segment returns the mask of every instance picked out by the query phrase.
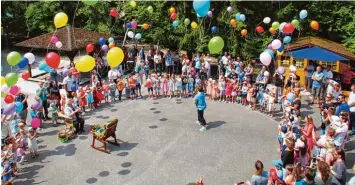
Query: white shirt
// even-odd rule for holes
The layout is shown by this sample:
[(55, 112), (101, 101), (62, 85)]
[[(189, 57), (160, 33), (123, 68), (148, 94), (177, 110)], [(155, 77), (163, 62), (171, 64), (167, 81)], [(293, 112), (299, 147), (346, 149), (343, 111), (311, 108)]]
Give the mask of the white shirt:
[[(355, 102), (355, 92), (351, 91), (349, 94), (348, 103), (347, 101), (348, 105), (350, 105), (350, 104)], [(350, 112), (355, 112), (355, 105), (354, 105), (350, 107)]]
[(10, 130), (9, 132), (10, 127), (9, 129), (9, 125), (5, 120), (2, 124), (1, 122), (1, 139), (5, 139), (8, 135), (9, 137)]
[(315, 69), (313, 65), (308, 65), (306, 68), (307, 71), (306, 76), (308, 77), (312, 77), (312, 75)]
[(228, 58), (225, 56), (223, 56), (222, 59), (221, 59), (223, 64), (226, 65), (228, 64)]
[(72, 90), (71, 88), (74, 82), (74, 79), (69, 77), (70, 76), (66, 76), (63, 80), (63, 83), (67, 85), (67, 89), (65, 90), (69, 91), (73, 91)]
[(327, 94), (332, 94), (333, 96), (333, 100), (336, 100), (339, 96), (341, 93), (342, 95), (342, 91), (341, 90), (337, 91), (335, 91), (334, 87), (333, 87), (329, 85), (327, 92)]
[(323, 83), (326, 83), (326, 79), (332, 79), (333, 78), (333, 74), (331, 70), (330, 71), (324, 70), (323, 69), (324, 78), (323, 79)]
[(161, 55), (154, 55), (154, 59), (155, 63), (161, 63), (161, 58), (162, 60)]
[(206, 69), (209, 70), (210, 70), (210, 63), (207, 61), (205, 61), (204, 64)]
[(112, 70), (111, 69), (108, 73), (108, 78), (109, 80), (113, 80), (117, 79), (118, 75), (118, 73), (116, 71)]

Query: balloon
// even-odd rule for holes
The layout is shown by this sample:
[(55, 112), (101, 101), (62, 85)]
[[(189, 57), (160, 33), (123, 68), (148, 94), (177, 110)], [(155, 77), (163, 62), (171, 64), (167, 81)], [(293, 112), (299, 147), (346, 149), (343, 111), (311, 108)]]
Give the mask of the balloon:
[(230, 22), (230, 23), (232, 26), (236, 26), (237, 23), (235, 19), (231, 19)]
[(60, 60), (61, 60), (59, 55), (58, 54), (54, 52), (49, 52), (51, 53), (47, 53), (46, 57), (45, 55), (45, 60), (48, 66), (49, 66), (54, 69), (57, 69), (58, 68), (60, 64)]
[(39, 118), (36, 117), (32, 119), (31, 124), (32, 128), (36, 129), (37, 128), (40, 126), (41, 122)]
[(51, 72), (52, 68), (48, 66), (46, 62), (42, 62), (39, 66), (39, 70), (41, 70), (47, 72)]
[(110, 49), (108, 47), (105, 43), (101, 48), (102, 50), (107, 51)]
[(264, 28), (262, 26), (258, 26), (257, 25), (256, 30), (258, 33), (263, 33), (264, 32)]
[(137, 22), (135, 21), (131, 21), (132, 28), (135, 29), (137, 28)]
[(9, 90), (9, 86), (8, 88), (7, 84), (5, 84), (1, 86), (1, 92), (3, 92), (7, 94)]
[(99, 40), (100, 47), (101, 46), (103, 46), (104, 45), (106, 41), (104, 37), (101, 37)]
[(176, 13), (172, 13), (170, 17), (170, 19), (175, 20), (177, 18), (177, 14)]
[(246, 36), (247, 34), (247, 30), (245, 29), (244, 28), (241, 32), (242, 37), (243, 36)]
[(42, 102), (39, 101), (35, 102), (32, 106), (33, 109), (39, 109), (41, 107), (41, 103)]
[(295, 66), (293, 65), (292, 64), (289, 68), (290, 72), (295, 72), (297, 70)]
[(208, 17), (213, 17), (213, 15), (212, 11), (208, 11), (207, 13)]
[(319, 23), (316, 21), (311, 21), (310, 26), (313, 28), (311, 29), (318, 30), (319, 28)]
[(191, 25), (192, 28), (194, 29), (198, 27), (197, 23), (196, 22), (192, 22)]
[(235, 16), (237, 21), (241, 21), (240, 16), (242, 14), (238, 13), (237, 12), (236, 16)]
[(10, 87), (9, 92), (10, 94), (15, 96), (21, 92), (21, 88), (15, 85)]
[(136, 2), (134, 1), (130, 1), (130, 6), (134, 8), (135, 6), (136, 8)]
[(1, 76), (1, 86), (5, 84), (6, 84), (6, 80), (4, 76)]
[(193, 7), (197, 14), (198, 14), (202, 17), (206, 16), (206, 15), (210, 8), (210, 0), (194, 0), (193, 3)]
[(14, 96), (12, 95), (6, 95), (4, 99), (5, 103), (9, 104), (13, 102), (14, 102)]
[(93, 44), (88, 44), (86, 47), (86, 52), (89, 53), (93, 52), (95, 47)]
[(29, 63), (30, 64), (31, 64), (35, 61), (35, 57), (34, 54), (30, 53), (27, 53), (23, 56), (28, 59)]
[(269, 53), (268, 52), (264, 52), (260, 54), (260, 58), (259, 58), (261, 62), (262, 63), (266, 66), (267, 66), (271, 63), (271, 59), (272, 59)]
[(268, 24), (271, 22), (271, 18), (270, 17), (266, 17), (263, 19), (263, 23)]
[(209, 42), (208, 45), (209, 50), (211, 54), (216, 54), (222, 51), (222, 50), (224, 46), (224, 42), (222, 38), (218, 36), (213, 37)]
[(76, 60), (75, 67), (79, 72), (88, 72), (92, 70), (95, 66), (95, 59), (89, 55), (85, 55), (80, 57)]
[(229, 13), (233, 11), (233, 8), (229, 6), (227, 9), (227, 10)]
[(97, 0), (82, 0), (83, 3), (87, 5), (94, 5), (99, 1)]
[(9, 104), (6, 104), (4, 107), (3, 114), (6, 115), (11, 115), (15, 113), (16, 111), (16, 105), (13, 103)]
[(170, 14), (176, 13), (176, 11), (174, 7), (171, 7), (169, 10)]
[(149, 25), (145, 23), (145, 24), (142, 25), (143, 29), (145, 29), (145, 30), (149, 28)]
[(298, 28), (299, 26), (299, 21), (296, 19), (295, 19), (290, 22), (293, 24), (294, 28)]
[(10, 52), (7, 56), (7, 62), (10, 66), (14, 66), (18, 64), (20, 62), (21, 58), (21, 57), (20, 53), (16, 52), (12, 51), (14, 52)]
[(190, 24), (190, 19), (186, 18), (184, 21), (184, 23), (186, 26)]
[(22, 111), (24, 106), (23, 105), (21, 102), (15, 102), (16, 112), (19, 113)]
[(69, 69), (67, 68), (65, 69), (64, 69), (62, 73), (63, 73), (63, 76), (67, 76), (69, 72)]
[(109, 44), (110, 43), (114, 42), (114, 40), (111, 36), (108, 40)]
[(269, 27), (269, 32), (272, 34), (276, 34), (276, 30), (275, 29), (271, 27), (270, 29)]
[(117, 17), (118, 15), (118, 11), (117, 13), (116, 9), (111, 9), (109, 15), (113, 17)]
[(280, 24), (279, 29), (280, 32), (283, 32), (283, 27), (288, 23), (284, 22)]
[(240, 14), (240, 20), (244, 22), (246, 20), (246, 16), (244, 14)]
[(30, 74), (27, 72), (23, 72), (21, 76), (24, 80), (28, 80), (30, 78)]
[(61, 48), (62, 46), (62, 42), (59, 41), (55, 43), (55, 45), (57, 48)]
[(282, 44), (280, 40), (278, 39), (274, 39), (276, 40), (273, 40), (271, 44), (273, 50), (274, 49), (279, 49), (280, 48)]
[(267, 52), (272, 58), (274, 55), (274, 51), (270, 49), (267, 49), (263, 52)]
[(283, 43), (287, 44), (291, 42), (291, 37), (289, 36), (287, 36), (283, 38)]
[(135, 39), (139, 40), (140, 38), (141, 40), (142, 35), (139, 33), (138, 32), (135, 36)]
[(132, 27), (131, 23), (127, 23), (126, 26), (128, 28), (132, 28)]
[(128, 35), (129, 38), (134, 38), (134, 33), (132, 31), (128, 31), (127, 35)]
[(277, 49), (277, 55), (280, 56), (285, 52), (282, 51), (278, 51)]
[(152, 6), (148, 6), (147, 9), (147, 10), (149, 13), (153, 13), (153, 7)]
[(58, 37), (54, 36), (52, 36), (51, 39), (51, 43), (55, 44), (55, 43), (59, 41)]
[(211, 29), (212, 33), (216, 33), (217, 31), (217, 27), (215, 26), (214, 25)]
[(271, 42), (270, 44), (268, 44), (267, 48), (269, 49), (273, 49), (272, 46)]
[(173, 26), (176, 27), (179, 25), (179, 21), (177, 20), (176, 19), (173, 23)]
[(302, 19), (306, 18), (308, 14), (307, 10), (301, 10), (299, 14), (300, 19)]
[(54, 23), (56, 28), (60, 28), (66, 25), (68, 21), (68, 17), (67, 14), (66, 14), (62, 12), (61, 12), (57, 14), (56, 14), (54, 18)]
[(283, 75), (285, 72), (285, 68), (283, 66), (279, 66), (277, 69), (277, 73), (281, 75)]
[(280, 51), (283, 51), (284, 49), (284, 45), (283, 43), (279, 49), (276, 50)]
[(284, 25), (283, 28), (283, 32), (289, 34), (293, 32), (294, 30), (294, 25), (290, 23), (288, 23)]
[(21, 69), (27, 67), (29, 63), (28, 59), (24, 57), (23, 56), (17, 66)]
[(16, 84), (18, 80), (18, 74), (13, 72), (12, 73), (8, 73), (5, 77), (6, 79), (6, 83), (8, 87), (10, 87)]
[(113, 42), (109, 44), (109, 48), (111, 49), (111, 48), (115, 47), (115, 42), (114, 44)]
[(107, 59), (108, 63), (111, 67), (115, 67), (121, 64), (124, 58), (124, 54), (121, 48), (115, 47), (113, 48), (112, 48), (108, 51), (107, 55)]
[(272, 23), (272, 28), (276, 30), (278, 30), (280, 25), (280, 23), (276, 21)]
[(295, 98), (295, 94), (290, 92), (290, 93), (287, 94), (287, 99), (289, 102), (293, 102), (293, 101)]

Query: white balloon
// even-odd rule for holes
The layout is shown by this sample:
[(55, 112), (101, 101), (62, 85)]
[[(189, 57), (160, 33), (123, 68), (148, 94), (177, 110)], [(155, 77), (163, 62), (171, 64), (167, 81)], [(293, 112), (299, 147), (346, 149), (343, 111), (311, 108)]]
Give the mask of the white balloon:
[(283, 28), (287, 23), (286, 22), (282, 22), (279, 27), (279, 29), (282, 33), (283, 31), (282, 32)]
[(63, 44), (61, 44), (63, 43), (59, 41), (55, 43), (55, 45), (57, 48), (61, 48)]
[(29, 52), (30, 53), (27, 53), (23, 56), (28, 59), (29, 63), (30, 64), (31, 64), (35, 61), (35, 57), (34, 54)]
[(9, 91), (9, 86), (8, 88), (7, 84), (3, 84), (5, 85), (2, 85), (1, 90), (1, 92), (8, 93)]
[(265, 17), (263, 20), (263, 21), (265, 24), (269, 24), (271, 22), (271, 18), (269, 17)]
[(268, 52), (264, 52), (260, 54), (260, 58), (259, 58), (262, 63), (266, 66), (267, 66), (271, 63), (271, 59), (272, 59), (269, 53)]
[(276, 39), (272, 41), (271, 45), (274, 50), (275, 48), (275, 50), (280, 48), (282, 44), (282, 42), (278, 39)]
[(134, 38), (134, 33), (131, 31), (130, 31), (126, 34), (129, 36), (127, 37)]

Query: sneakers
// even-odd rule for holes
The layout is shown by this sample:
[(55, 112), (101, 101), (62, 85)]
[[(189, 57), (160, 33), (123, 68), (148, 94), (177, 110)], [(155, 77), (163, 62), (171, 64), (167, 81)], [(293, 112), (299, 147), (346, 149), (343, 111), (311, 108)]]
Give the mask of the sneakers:
[(205, 126), (202, 126), (200, 129), (201, 133), (202, 132), (207, 130)]
[(198, 121), (196, 121), (196, 124), (200, 125), (202, 124)]

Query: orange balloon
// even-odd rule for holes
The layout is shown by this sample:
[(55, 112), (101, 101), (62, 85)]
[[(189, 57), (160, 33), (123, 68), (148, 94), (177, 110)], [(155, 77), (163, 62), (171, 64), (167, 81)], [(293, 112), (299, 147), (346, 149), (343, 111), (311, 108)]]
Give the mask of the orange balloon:
[(316, 21), (311, 21), (310, 26), (313, 28), (311, 29), (318, 30), (319, 28), (319, 23)]
[(171, 7), (169, 10), (170, 14), (176, 13), (176, 11), (174, 7)]
[(109, 44), (109, 48), (111, 49), (111, 48), (115, 47), (115, 42), (114, 44), (113, 42)]
[(276, 30), (275, 29), (271, 27), (270, 29), (269, 27), (269, 32), (274, 35), (275, 33), (276, 35)]
[(142, 25), (143, 29), (148, 29), (149, 27), (149, 25), (145, 23), (145, 24)]
[(246, 36), (247, 34), (247, 30), (245, 29), (244, 28), (241, 32), (242, 37), (243, 36)]
[(235, 19), (231, 19), (230, 23), (232, 26), (236, 26), (237, 23)]

